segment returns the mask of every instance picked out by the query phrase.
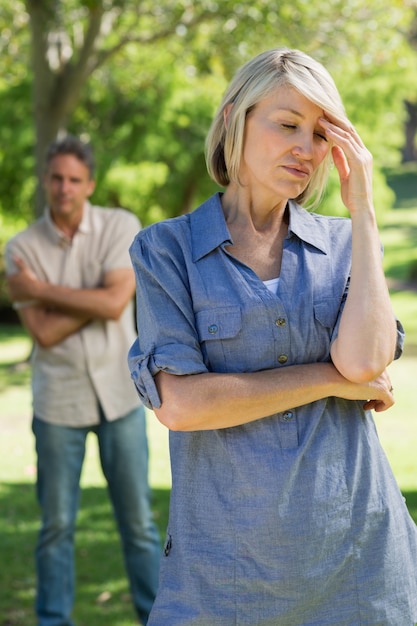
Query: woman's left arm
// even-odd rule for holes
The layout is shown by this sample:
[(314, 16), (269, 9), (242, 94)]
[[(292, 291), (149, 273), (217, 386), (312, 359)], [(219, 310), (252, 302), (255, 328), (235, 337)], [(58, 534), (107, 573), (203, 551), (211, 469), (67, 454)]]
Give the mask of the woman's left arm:
[(346, 302), (342, 313), (338, 334), (332, 345), (331, 356), (334, 364), (343, 376), (353, 382), (364, 382), (372, 380), (381, 373), (394, 358), (397, 336), (395, 316), (391, 304), (382, 264), (381, 246), (373, 203), (372, 186), (372, 157), (354, 128), (350, 125), (336, 125), (327, 120), (323, 124), (329, 137), (334, 143), (332, 150), (334, 162), (340, 176), (342, 200), (350, 212), (352, 224), (352, 264), (350, 284)]

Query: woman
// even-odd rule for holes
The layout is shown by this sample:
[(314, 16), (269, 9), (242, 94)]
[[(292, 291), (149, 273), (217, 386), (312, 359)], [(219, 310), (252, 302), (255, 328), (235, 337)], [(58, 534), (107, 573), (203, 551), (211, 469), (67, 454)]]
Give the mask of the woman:
[[(381, 264), (380, 245), (372, 199), (372, 157), (348, 120), (333, 80), (321, 65), (298, 50), (276, 49), (260, 54), (238, 71), (225, 95), (207, 138), (207, 159), (210, 175), (225, 189), (190, 214), (153, 225), (139, 234), (130, 249), (137, 282), (139, 337), (128, 354), (132, 375), (142, 400), (170, 430), (170, 449), (173, 481), (169, 523), (157, 597), (149, 622), (149, 626), (377, 626), (412, 626), (417, 620), (417, 533), (379, 443), (370, 409), (383, 412), (395, 403), (386, 366), (401, 354), (402, 330), (392, 311)], [(351, 219), (321, 216), (301, 208), (320, 200), (332, 159), (339, 173), (342, 197)]]

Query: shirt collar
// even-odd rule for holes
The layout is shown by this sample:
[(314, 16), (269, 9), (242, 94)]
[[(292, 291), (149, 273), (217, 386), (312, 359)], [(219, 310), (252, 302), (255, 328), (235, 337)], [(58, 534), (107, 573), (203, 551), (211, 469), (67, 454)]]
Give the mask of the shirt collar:
[(309, 212), (294, 201), (290, 199), (289, 204), (289, 210), (290, 218), (288, 236), (295, 235), (300, 239), (327, 254), (329, 253), (328, 224), (328, 219), (321, 215)]
[[(51, 216), (51, 212), (49, 206), (46, 207), (44, 211), (44, 216), (47, 226), (52, 237), (58, 242), (64, 241), (68, 241), (68, 238), (54, 222)], [(77, 229), (77, 233), (87, 233), (91, 231), (91, 206), (89, 202), (85, 202), (83, 212), (82, 219)]]
[[(221, 193), (216, 193), (190, 214), (190, 221), (192, 244), (193, 262), (197, 261), (220, 246), (233, 243), (224, 215), (221, 203)], [(327, 232), (328, 228), (327, 221), (320, 215), (309, 212), (294, 201), (290, 200), (289, 205), (290, 220), (289, 225), (289, 236), (294, 235), (326, 254), (329, 252)]]
[(232, 243), (232, 239), (226, 223), (221, 203), (221, 193), (216, 193), (190, 214), (190, 221), (193, 261), (195, 262), (211, 252), (219, 246)]

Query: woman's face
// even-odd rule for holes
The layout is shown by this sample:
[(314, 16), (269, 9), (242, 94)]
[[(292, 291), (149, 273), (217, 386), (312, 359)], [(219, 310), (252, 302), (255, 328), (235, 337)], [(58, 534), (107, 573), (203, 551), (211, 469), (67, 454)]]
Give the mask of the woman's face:
[(328, 153), (329, 147), (324, 130), (319, 123), (319, 118), (324, 116), (324, 111), (290, 86), (279, 87), (272, 95), (260, 101), (247, 116), (242, 157), (239, 175), (240, 184), (250, 188), (250, 194), (266, 199), (270, 196), (273, 203), (280, 199), (286, 202), (290, 198), (296, 198), (302, 193), (310, 181), (312, 175)]

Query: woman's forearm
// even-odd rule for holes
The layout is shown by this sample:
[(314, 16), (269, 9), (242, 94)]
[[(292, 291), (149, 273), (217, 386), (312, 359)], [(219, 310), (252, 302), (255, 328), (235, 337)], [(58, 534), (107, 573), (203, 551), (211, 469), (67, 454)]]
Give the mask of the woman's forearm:
[(360, 385), (346, 380), (331, 363), (316, 363), (243, 374), (222, 374), (214, 373), (180, 376), (159, 372), (155, 379), (162, 403), (161, 407), (155, 410), (158, 419), (170, 429), (187, 431), (215, 429), (236, 426), (322, 399), (331, 396), (335, 396), (353, 400), (375, 400), (376, 404), (370, 408), (384, 410), (393, 404), (389, 378), (385, 375), (373, 382)]
[(384, 370), (394, 357), (396, 341), (396, 323), (383, 270), (379, 238), (374, 215), (370, 210), (355, 214), (352, 218), (352, 270), (348, 296), (342, 315), (338, 335), (332, 347), (331, 355), (334, 364), (345, 377), (355, 382), (363, 382), (372, 380)]

